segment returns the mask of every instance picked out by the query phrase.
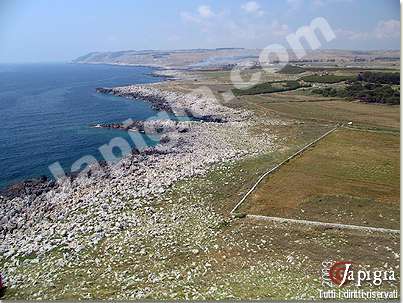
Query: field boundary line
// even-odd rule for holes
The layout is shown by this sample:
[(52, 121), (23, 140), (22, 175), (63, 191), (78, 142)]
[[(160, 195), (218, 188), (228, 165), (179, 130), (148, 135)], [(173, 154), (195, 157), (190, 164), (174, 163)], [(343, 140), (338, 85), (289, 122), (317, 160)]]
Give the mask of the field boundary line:
[(272, 168), (268, 171), (263, 174), (255, 183), (251, 188), (242, 198), (231, 211), (230, 214), (234, 214), (234, 213), (242, 204), (246, 199), (256, 188), (265, 177), (279, 169), (281, 166), (288, 162), (292, 159), (301, 154), (310, 147), (332, 133), (340, 127), (338, 124), (337, 126), (333, 128), (313, 141), (306, 145), (283, 161)]
[(334, 223), (329, 223), (317, 221), (302, 220), (285, 218), (278, 217), (274, 217), (259, 215), (246, 215), (247, 218), (270, 221), (281, 223), (292, 223), (308, 225), (322, 227), (342, 229), (348, 229), (364, 231), (373, 232), (380, 232), (385, 233), (400, 234), (400, 230), (391, 229), (376, 227), (371, 227), (355, 225), (344, 224)]

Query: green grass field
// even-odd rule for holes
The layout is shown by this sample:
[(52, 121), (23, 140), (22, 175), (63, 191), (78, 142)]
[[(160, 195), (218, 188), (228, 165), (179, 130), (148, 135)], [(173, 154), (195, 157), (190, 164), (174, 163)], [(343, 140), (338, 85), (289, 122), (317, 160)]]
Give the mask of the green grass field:
[(290, 161), (266, 179), (250, 197), (239, 211), (254, 214), (337, 223), (361, 225), (399, 229), (400, 223), (400, 174), (399, 135), (387, 133), (345, 129), (341, 129), (330, 135), (300, 156)]
[(282, 117), (296, 119), (304, 121), (315, 121), (319, 123), (336, 123), (340, 122), (344, 123), (353, 122), (353, 126), (371, 128), (379, 128), (399, 131), (400, 125), (400, 106), (379, 104), (368, 104), (360, 102), (352, 102), (337, 98), (326, 98), (318, 95), (312, 96), (306, 93), (300, 92), (287, 92), (270, 95), (248, 96), (244, 96), (237, 102), (241, 105), (252, 108), (261, 113), (274, 113)]

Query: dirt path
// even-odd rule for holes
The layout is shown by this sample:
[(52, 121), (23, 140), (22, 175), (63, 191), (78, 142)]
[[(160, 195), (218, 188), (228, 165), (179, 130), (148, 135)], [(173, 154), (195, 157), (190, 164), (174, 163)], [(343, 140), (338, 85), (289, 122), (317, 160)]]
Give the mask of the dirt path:
[(245, 217), (253, 219), (260, 220), (272, 221), (280, 223), (288, 223), (301, 224), (321, 227), (325, 228), (346, 229), (350, 229), (369, 232), (378, 232), (396, 234), (400, 234), (400, 230), (382, 228), (351, 225), (346, 224), (330, 223), (316, 221), (302, 220), (283, 218), (277, 217), (273, 217), (257, 215), (247, 215)]

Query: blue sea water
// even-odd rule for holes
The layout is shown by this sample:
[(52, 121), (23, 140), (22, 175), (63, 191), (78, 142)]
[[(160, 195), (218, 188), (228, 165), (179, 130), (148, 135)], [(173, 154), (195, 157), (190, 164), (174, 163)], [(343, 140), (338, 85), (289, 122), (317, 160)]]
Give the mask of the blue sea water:
[[(149, 104), (140, 100), (135, 101), (119, 97), (99, 94), (95, 92), (95, 87), (106, 87), (155, 82), (163, 79), (152, 76), (153, 68), (139, 67), (104, 65), (62, 64), (34, 64), (0, 65), (0, 187), (29, 178), (44, 175), (51, 176), (48, 166), (58, 160), (67, 173), (74, 162), (84, 155), (90, 155), (101, 161), (103, 158), (98, 148), (117, 136), (125, 139), (134, 146), (125, 131), (91, 128), (91, 124), (102, 122), (122, 122), (127, 119), (140, 120), (149, 118), (157, 114)], [(157, 143), (156, 139), (144, 138), (150, 146)]]

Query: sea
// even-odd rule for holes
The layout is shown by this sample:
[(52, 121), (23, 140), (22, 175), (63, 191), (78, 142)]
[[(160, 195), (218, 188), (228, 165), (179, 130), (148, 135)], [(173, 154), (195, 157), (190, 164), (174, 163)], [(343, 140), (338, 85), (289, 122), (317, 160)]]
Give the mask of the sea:
[[(117, 138), (124, 138), (132, 147), (136, 147), (128, 133), (121, 130), (94, 128), (90, 126), (99, 123), (120, 123), (128, 119), (139, 120), (150, 119), (158, 114), (145, 100), (134, 100), (115, 96), (96, 93), (96, 87), (108, 87), (157, 82), (164, 79), (153, 75), (154, 69), (146, 67), (58, 63), (47, 64), (0, 64), (0, 190), (14, 183), (44, 175), (52, 178), (49, 165), (57, 163), (69, 174), (72, 164), (83, 156), (89, 156), (99, 160), (105, 160), (99, 148)], [(158, 138), (143, 137), (147, 145), (152, 146), (158, 143)], [(122, 153), (118, 149), (113, 151), (115, 157), (121, 157)]]

